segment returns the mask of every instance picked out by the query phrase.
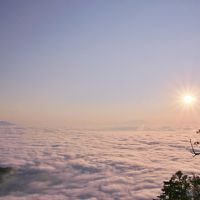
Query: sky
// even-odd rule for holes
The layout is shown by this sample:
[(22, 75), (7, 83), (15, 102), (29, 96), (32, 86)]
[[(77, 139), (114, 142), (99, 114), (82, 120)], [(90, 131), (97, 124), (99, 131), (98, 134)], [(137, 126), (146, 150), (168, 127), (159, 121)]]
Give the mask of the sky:
[(176, 102), (178, 93), (187, 89), (194, 90), (197, 94), (200, 89), (200, 55), (200, 22), (199, 1), (171, 0), (167, 1), (145, 0), (135, 1), (101, 0), (56, 0), (33, 0), (0, 0), (0, 7), (0, 119), (27, 124), (36, 124), (60, 125), (72, 127), (82, 127), (125, 126), (131, 126), (139, 122), (162, 124), (173, 123), (182, 123), (182, 119), (187, 116), (184, 121), (189, 123), (198, 122), (198, 108), (194, 109), (195, 113), (183, 111)]

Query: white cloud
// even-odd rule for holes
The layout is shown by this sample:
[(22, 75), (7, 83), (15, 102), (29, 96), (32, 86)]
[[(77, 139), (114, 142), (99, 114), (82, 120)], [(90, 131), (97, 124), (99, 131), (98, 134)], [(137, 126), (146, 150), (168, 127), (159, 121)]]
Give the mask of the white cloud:
[(162, 186), (162, 182), (170, 178), (171, 174), (178, 170), (182, 170), (189, 173), (194, 172), (199, 173), (199, 157), (193, 159), (189, 151), (190, 146), (189, 139), (191, 136), (191, 132), (180, 132), (167, 130), (165, 131), (135, 131), (131, 132), (109, 131), (78, 131), (59, 129), (43, 129), (8, 127), (0, 128), (0, 165), (7, 166), (11, 166), (15, 169), (10, 176), (6, 178), (0, 189), (0, 200), (29, 200), (36, 199), (41, 200), (52, 199), (65, 200), (70, 199), (107, 200), (111, 199), (142, 200), (148, 200), (156, 197), (159, 193)]

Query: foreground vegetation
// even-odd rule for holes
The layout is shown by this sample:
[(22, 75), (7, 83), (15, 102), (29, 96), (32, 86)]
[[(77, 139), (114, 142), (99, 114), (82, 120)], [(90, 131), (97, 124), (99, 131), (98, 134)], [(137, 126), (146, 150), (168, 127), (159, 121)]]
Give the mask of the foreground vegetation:
[(10, 167), (0, 167), (0, 182), (2, 182), (3, 176), (11, 172), (12, 168)]
[(158, 198), (153, 200), (200, 200), (200, 177), (198, 176), (193, 175), (193, 176), (184, 175), (180, 170), (173, 175), (169, 181), (164, 181), (164, 185), (163, 186), (161, 195), (157, 197)]

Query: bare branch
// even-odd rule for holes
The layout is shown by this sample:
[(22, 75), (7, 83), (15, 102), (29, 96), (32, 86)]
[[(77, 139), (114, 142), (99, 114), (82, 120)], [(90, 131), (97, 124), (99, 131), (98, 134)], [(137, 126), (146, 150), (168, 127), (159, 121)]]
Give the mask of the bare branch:
[(199, 128), (196, 132), (198, 135), (200, 133), (200, 129)]
[(190, 138), (190, 142), (192, 150), (193, 157), (198, 156), (196, 155), (200, 155), (200, 152), (196, 152), (193, 146), (191, 139)]

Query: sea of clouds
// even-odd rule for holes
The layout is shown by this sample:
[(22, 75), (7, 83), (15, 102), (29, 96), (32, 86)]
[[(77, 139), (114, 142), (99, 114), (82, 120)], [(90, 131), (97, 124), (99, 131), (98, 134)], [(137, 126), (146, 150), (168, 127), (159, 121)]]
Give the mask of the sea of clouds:
[(182, 170), (187, 173), (200, 173), (200, 157), (191, 157), (189, 138), (194, 138), (193, 130), (178, 131), (162, 129), (154, 131), (105, 131), (74, 130), (64, 129), (52, 129), (24, 128), (6, 124), (0, 126), (0, 166), (11, 166), (14, 170), (8, 175), (4, 179), (0, 186), (0, 200), (76, 200), (80, 199), (95, 200), (150, 200), (160, 194), (160, 190), (164, 180), (168, 180), (177, 170)]

